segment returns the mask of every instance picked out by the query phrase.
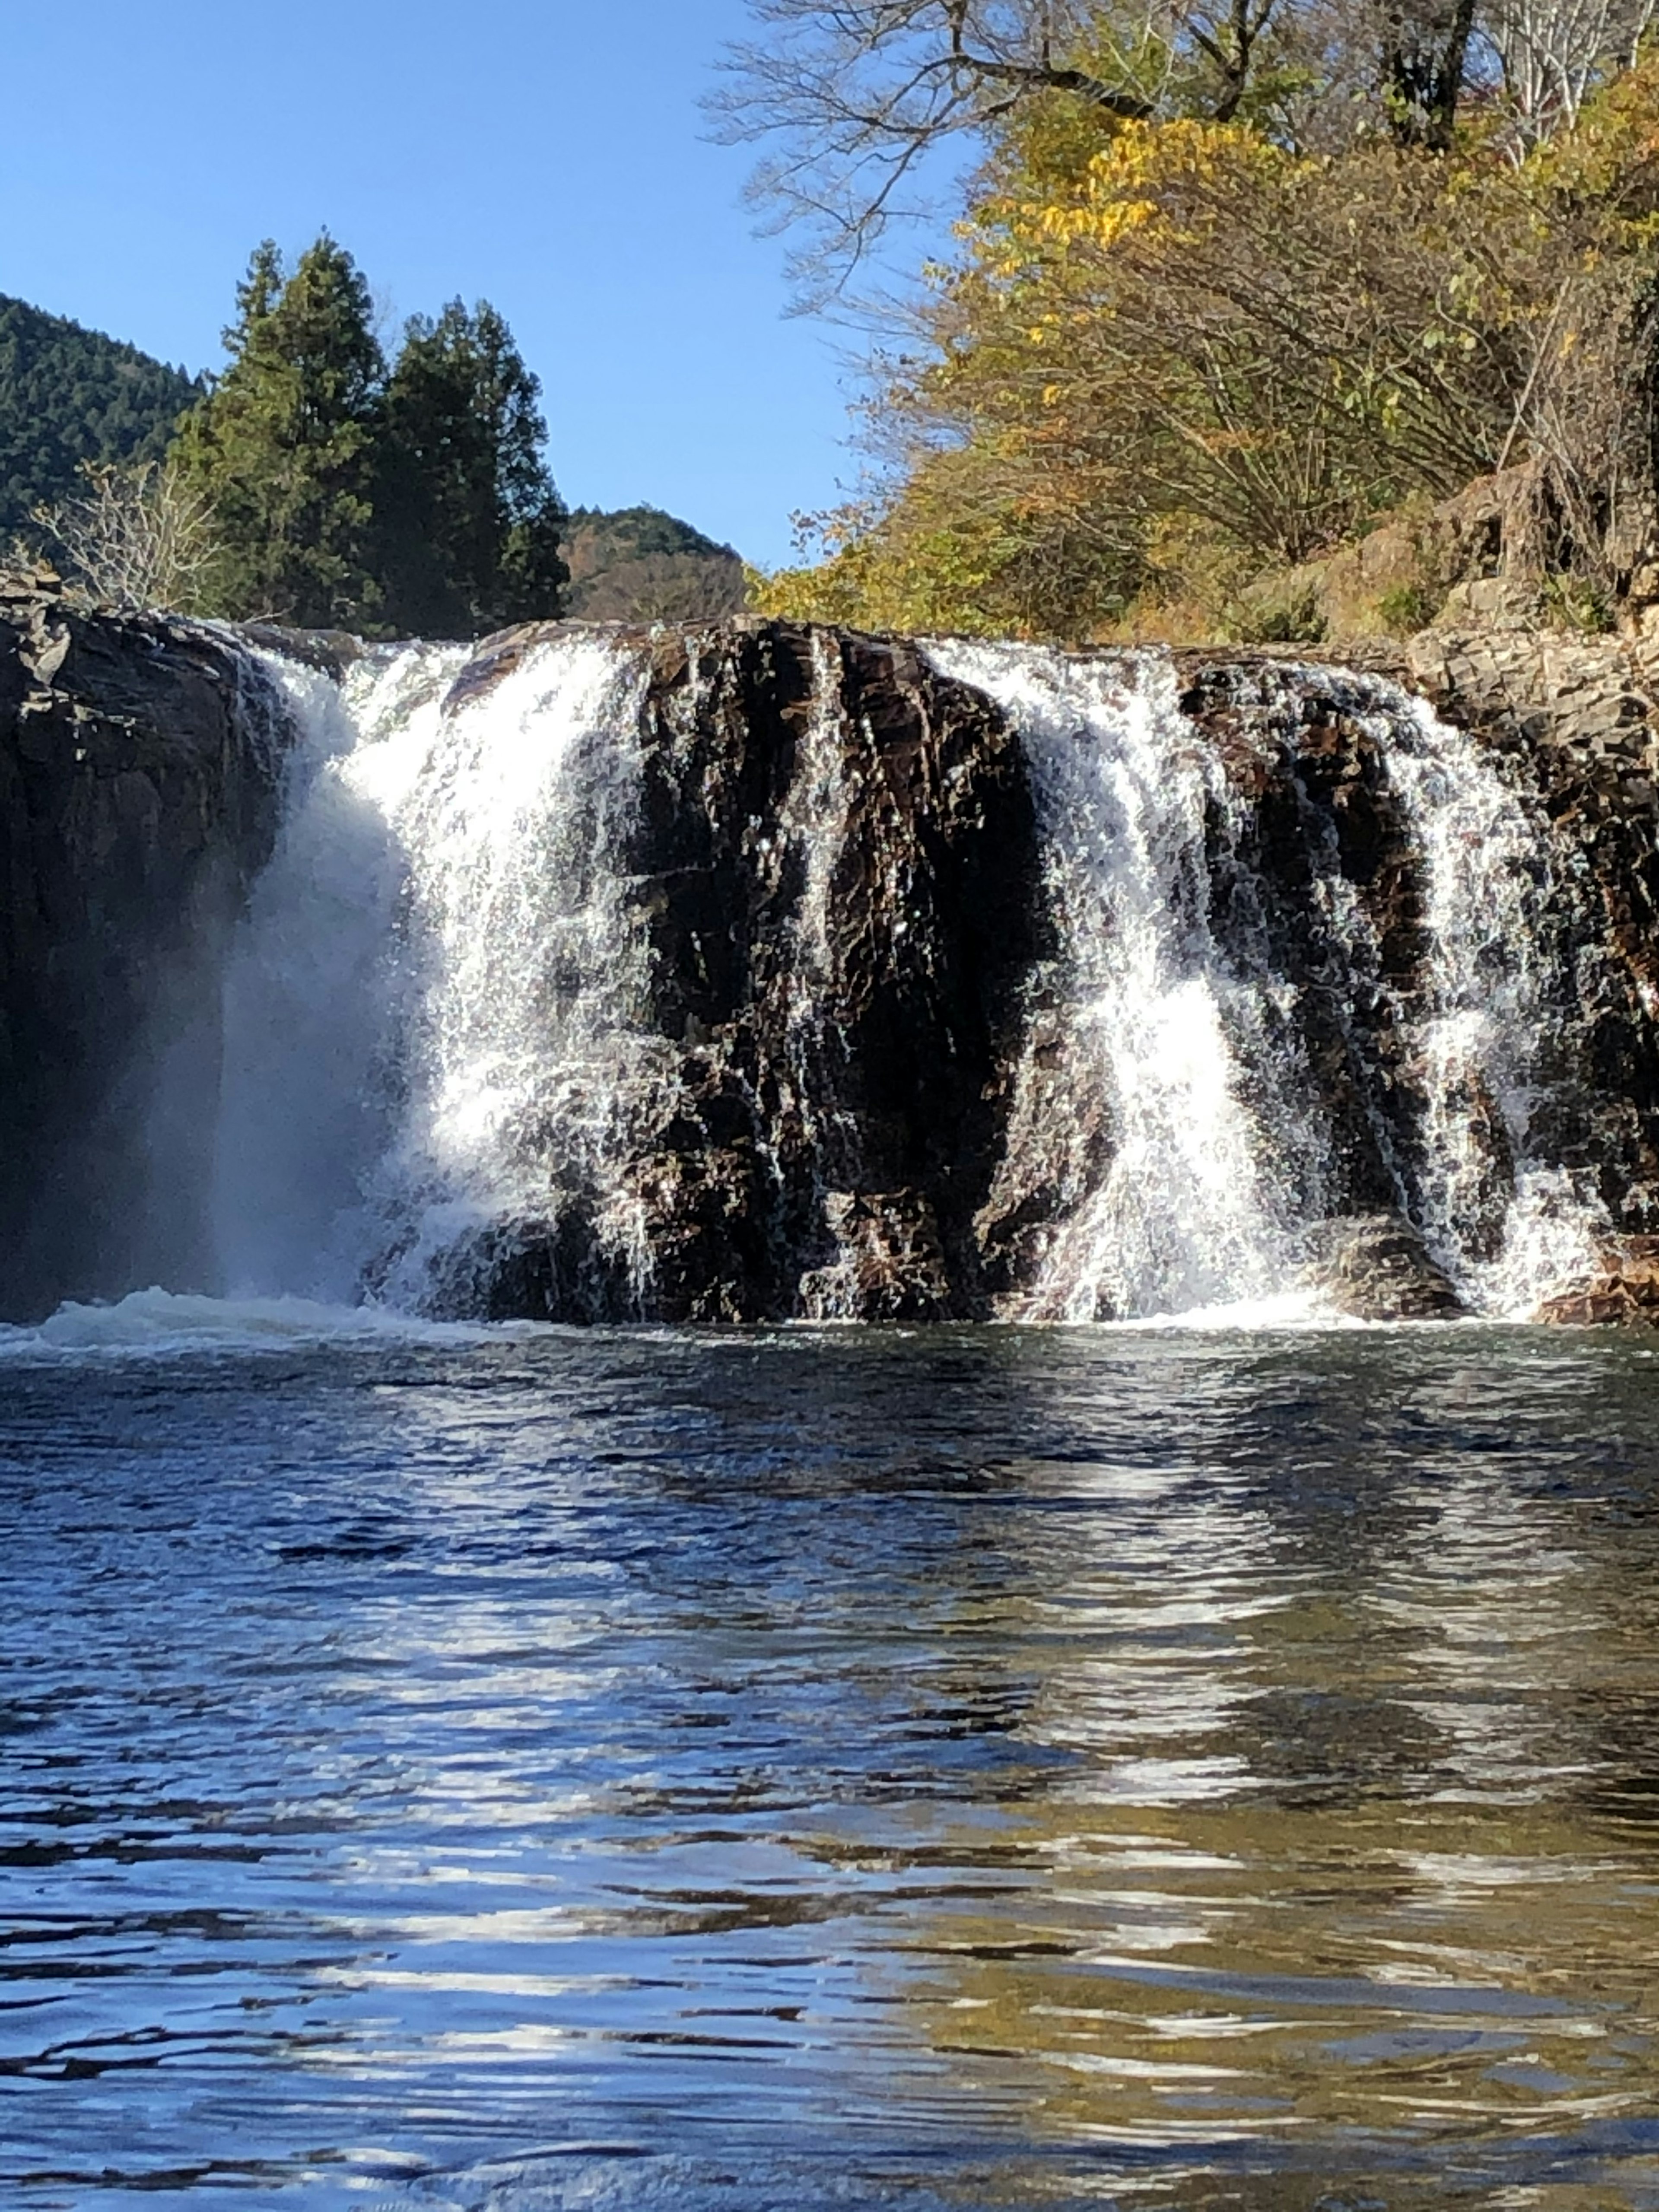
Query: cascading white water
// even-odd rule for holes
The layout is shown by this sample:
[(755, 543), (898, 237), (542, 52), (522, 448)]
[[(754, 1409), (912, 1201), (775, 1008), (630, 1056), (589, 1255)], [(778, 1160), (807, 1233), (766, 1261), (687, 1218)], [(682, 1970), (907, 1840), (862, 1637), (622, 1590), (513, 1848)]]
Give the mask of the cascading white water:
[[(1273, 1300), (1297, 1281), (1300, 1229), (1319, 1218), (1327, 1139), (1304, 1070), (1270, 1048), (1274, 979), (1242, 974), (1221, 955), (1212, 931), (1205, 821), (1237, 805), (1212, 750), (1180, 710), (1170, 664), (1153, 655), (1082, 659), (1045, 650), (951, 641), (929, 646), (935, 667), (994, 697), (1020, 732), (1030, 763), (1051, 904), (1064, 948), (1054, 988), (1064, 1013), (1035, 1026), (1047, 1067), (1030, 1051), (1018, 1073), (1010, 1160), (1023, 1157), (1018, 1127), (1060, 1079), (1075, 1103), (1070, 1158), (1053, 1164), (1063, 1198), (1033, 1283), (1011, 1304), (1019, 1317), (1134, 1316)], [(1419, 1226), (1476, 1311), (1520, 1316), (1586, 1265), (1600, 1219), (1595, 1201), (1568, 1173), (1534, 1156), (1528, 1142), (1546, 1008), (1534, 949), (1549, 854), (1523, 808), (1469, 739), (1393, 686), (1372, 681), (1374, 737), (1413, 830), (1425, 883), (1425, 1003), (1411, 1023), (1426, 1105)], [(1319, 890), (1328, 912), (1358, 936), (1367, 928), (1329, 854)], [(1488, 1249), (1477, 1225), (1492, 1205), (1493, 1149), (1480, 1124), (1495, 1113), (1509, 1166)], [(1103, 1125), (1107, 1168), (1091, 1175), (1091, 1142)]]
[(635, 819), (643, 656), (599, 634), (544, 641), (477, 696), (450, 696), (465, 649), (410, 646), (368, 656), (352, 668), (343, 691), (286, 659), (270, 663), (303, 734), (280, 847), (258, 890), (230, 984), (217, 1206), (225, 1281), (233, 1291), (351, 1297), (368, 1281), (387, 1303), (420, 1310), (442, 1291), (441, 1270), (463, 1262), (469, 1241), (496, 1224), (550, 1219), (569, 1191), (583, 1191), (599, 1240), (639, 1278), (647, 1266), (636, 1222), (612, 1175), (615, 1100), (640, 1060), (665, 1047), (640, 1030), (634, 996), (642, 956), (612, 856)]
[[(1589, 1272), (1604, 1214), (1586, 1179), (1534, 1156), (1530, 1142), (1542, 1029), (1548, 1017), (1538, 956), (1540, 902), (1550, 882), (1550, 856), (1522, 805), (1466, 734), (1442, 722), (1423, 702), (1400, 697), (1388, 720), (1389, 775), (1412, 820), (1425, 871), (1428, 1002), (1416, 1026), (1428, 1108), (1421, 1225), (1478, 1310), (1523, 1316), (1561, 1282)], [(1494, 1211), (1491, 1199), (1492, 1121), (1513, 1170), (1509, 1187), (1498, 1194), (1496, 1234), (1481, 1232)]]
[[(477, 1310), (468, 1270), (494, 1233), (548, 1233), (568, 1215), (645, 1312), (653, 1264), (640, 1201), (624, 1178), (630, 1113), (677, 1092), (682, 1049), (651, 1023), (645, 908), (629, 891), (625, 854), (638, 823), (648, 654), (613, 634), (569, 632), (481, 677), (463, 647), (412, 645), (366, 653), (343, 685), (282, 658), (269, 662), (302, 736), (289, 763), (286, 821), (229, 976), (216, 1207), (225, 1287), (240, 1295), (376, 1299), (412, 1311)], [(1332, 1133), (1291, 1018), (1296, 989), (1275, 966), (1270, 929), (1243, 952), (1237, 908), (1224, 945), (1212, 870), (1249, 815), (1211, 741), (1182, 713), (1170, 665), (1158, 655), (1084, 656), (943, 641), (927, 647), (936, 671), (992, 698), (1023, 743), (1034, 793), (1052, 950), (1030, 978), (1027, 1044), (1012, 1073), (1005, 1148), (981, 1218), (1025, 1239), (1006, 1313), (1025, 1319), (1132, 1318), (1247, 1306), (1267, 1319), (1296, 1302), (1307, 1229), (1330, 1210)], [(1352, 681), (1378, 762), (1405, 814), (1421, 881), (1426, 959), (1398, 1022), (1423, 1104), (1422, 1154), (1408, 1197), (1427, 1240), (1477, 1310), (1522, 1313), (1583, 1261), (1595, 1213), (1585, 1194), (1530, 1143), (1547, 988), (1535, 954), (1549, 855), (1523, 808), (1471, 742), (1385, 684)], [(775, 830), (799, 858), (799, 902), (784, 942), (787, 1013), (775, 1077), (781, 1107), (803, 1134), (829, 1235), (860, 1185), (862, 1137), (823, 1016), (835, 984), (834, 884), (853, 809), (838, 653), (817, 640), (811, 705)], [(1335, 848), (1309, 833), (1314, 897), (1357, 958), (1370, 925)], [(855, 1255), (802, 1255), (801, 1310), (824, 1318), (857, 1310)], [(696, 719), (703, 694), (696, 673), (674, 714)]]
[[(1261, 1028), (1264, 1010), (1252, 988), (1227, 969), (1211, 935), (1205, 832), (1206, 807), (1229, 803), (1218, 764), (1178, 708), (1172, 672), (1161, 659), (1078, 660), (1048, 650), (947, 642), (928, 647), (936, 669), (994, 697), (1019, 732), (1031, 769), (1050, 908), (1064, 951), (1056, 988), (1064, 1011), (1040, 1072), (1029, 1057), (1018, 1072), (1011, 1161), (1024, 1157), (1018, 1125), (1054, 1082), (1054, 1061), (1076, 1100), (1072, 1157), (1052, 1164), (1062, 1204), (1034, 1281), (1012, 1308), (1021, 1318), (1131, 1317), (1267, 1298), (1285, 1291), (1294, 1276), (1296, 1219), (1317, 1208), (1318, 1139), (1295, 1068), (1279, 1064), (1271, 1095), (1246, 1102), (1244, 1034)], [(1110, 1164), (1097, 1180), (1087, 1164), (1101, 1121)], [(1271, 1055), (1258, 1050), (1250, 1061), (1271, 1070)]]
[[(236, 1297), (295, 1293), (346, 1302), (356, 1297), (368, 1232), (363, 1214), (363, 1179), (388, 1140), (396, 1048), (389, 952), (405, 871), (391, 822), (356, 786), (360, 718), (331, 678), (295, 660), (261, 656), (289, 708), (295, 739), (285, 760), (284, 817), (275, 854), (252, 890), (249, 914), (226, 981), (224, 1060), (213, 1188), (214, 1225), (223, 1287)], [(392, 672), (398, 697), (374, 702), (385, 721), (417, 714), (433, 720), (456, 654), (422, 651), (399, 657)]]

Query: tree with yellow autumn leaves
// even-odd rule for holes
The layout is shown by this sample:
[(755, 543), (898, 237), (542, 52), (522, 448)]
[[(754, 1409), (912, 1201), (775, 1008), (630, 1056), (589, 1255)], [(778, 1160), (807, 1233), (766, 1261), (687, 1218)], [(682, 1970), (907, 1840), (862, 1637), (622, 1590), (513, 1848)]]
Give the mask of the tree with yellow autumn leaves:
[[(818, 559), (757, 580), (763, 608), (885, 628), (963, 629), (1070, 639), (1189, 630), (1316, 635), (1320, 617), (1267, 587), (1384, 524), (1430, 514), (1476, 478), (1501, 478), (1538, 586), (1588, 619), (1610, 610), (1659, 544), (1655, 484), (1655, 280), (1659, 272), (1659, 60), (1644, 49), (1647, 10), (1607, 0), (1374, 0), (1369, 8), (1231, 0), (1212, 8), (940, 10), (937, 44), (975, 31), (1008, 73), (980, 80), (975, 167), (949, 258), (930, 269), (905, 342), (878, 364), (871, 419), (876, 474), (867, 495), (817, 523)], [(829, 225), (846, 264), (868, 240), (848, 222), (845, 202)], [(1445, 582), (1425, 529), (1418, 599)], [(927, 29), (927, 7), (905, 10), (913, 42)], [(1044, 35), (1018, 48), (1019, 23)]]

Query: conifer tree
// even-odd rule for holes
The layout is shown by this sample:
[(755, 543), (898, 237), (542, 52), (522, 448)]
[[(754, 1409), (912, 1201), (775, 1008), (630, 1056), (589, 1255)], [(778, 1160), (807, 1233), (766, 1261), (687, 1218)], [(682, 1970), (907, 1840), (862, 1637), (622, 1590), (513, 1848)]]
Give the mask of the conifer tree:
[(485, 301), (470, 313), (458, 299), (436, 318), (411, 318), (386, 391), (375, 492), (377, 562), (386, 587), (387, 622), (398, 631), (428, 635), (475, 635), (516, 621), (556, 616), (568, 572), (559, 550), (566, 513), (542, 456), (547, 431), (538, 405), (540, 385), (526, 366), (502, 317)]
[(380, 593), (368, 565), (375, 438), (385, 372), (365, 282), (348, 253), (324, 232), (289, 274), (273, 242), (259, 246), (238, 293), (238, 320), (224, 335), (231, 362), (208, 398), (184, 421), (175, 453), (182, 480), (210, 502), (222, 549), (215, 597), (224, 613), (239, 617), (268, 617), (303, 626), (373, 628), (379, 619)]

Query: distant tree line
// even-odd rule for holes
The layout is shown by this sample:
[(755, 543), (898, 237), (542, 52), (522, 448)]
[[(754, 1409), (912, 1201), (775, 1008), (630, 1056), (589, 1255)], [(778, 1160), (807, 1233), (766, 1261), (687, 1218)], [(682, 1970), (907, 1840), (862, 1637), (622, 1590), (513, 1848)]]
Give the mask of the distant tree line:
[(628, 622), (718, 618), (744, 605), (744, 567), (734, 550), (654, 507), (566, 512), (547, 468), (538, 388), (501, 315), (486, 302), (409, 319), (390, 358), (377, 335), (367, 287), (349, 255), (325, 234), (289, 269), (273, 244), (259, 246), (241, 283), (222, 375), (194, 379), (98, 333), (0, 296), (0, 545), (26, 562), (44, 553), (88, 595), (103, 603), (391, 635), (465, 636), (554, 615)]
[(571, 572), (565, 596), (568, 611), (585, 619), (627, 621), (713, 619), (737, 612), (745, 605), (745, 569), (738, 553), (659, 508), (639, 506), (611, 512), (578, 507), (569, 514), (564, 551)]
[(237, 319), (224, 336), (229, 362), (217, 378), (191, 380), (115, 343), (14, 301), (0, 302), (0, 465), (9, 465), (3, 516), (25, 551), (45, 550), (100, 599), (381, 635), (473, 636), (520, 621), (558, 616), (568, 572), (561, 550), (567, 514), (546, 463), (538, 387), (501, 316), (485, 301), (410, 319), (390, 358), (377, 336), (368, 286), (348, 252), (325, 233), (289, 268), (272, 242), (258, 246), (237, 294)]

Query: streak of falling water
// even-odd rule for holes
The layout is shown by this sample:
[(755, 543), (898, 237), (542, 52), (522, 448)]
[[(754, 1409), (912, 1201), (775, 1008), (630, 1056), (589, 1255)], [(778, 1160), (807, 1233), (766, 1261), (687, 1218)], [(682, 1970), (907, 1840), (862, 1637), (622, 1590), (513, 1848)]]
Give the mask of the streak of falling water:
[(230, 988), (233, 1036), (222, 1127), (218, 1212), (225, 1278), (234, 1290), (345, 1296), (366, 1284), (388, 1304), (418, 1310), (432, 1304), (477, 1237), (501, 1225), (550, 1220), (575, 1196), (591, 1210), (600, 1242), (640, 1274), (642, 1239), (613, 1175), (619, 1097), (653, 1043), (641, 1034), (635, 997), (644, 957), (616, 859), (635, 815), (643, 656), (605, 636), (567, 636), (537, 646), (488, 690), (459, 697), (450, 689), (465, 651), (413, 646), (356, 663), (339, 701), (327, 683), (278, 659), (272, 672), (290, 694), (305, 738), (280, 850), (261, 884)]
[[(948, 642), (929, 647), (936, 667), (994, 699), (1020, 733), (1030, 764), (1059, 957), (1032, 994), (1037, 1018), (1018, 1069), (1006, 1155), (988, 1212), (1013, 1212), (1040, 1189), (1050, 1216), (1031, 1286), (1009, 1302), (1010, 1317), (1083, 1320), (1237, 1305), (1269, 1316), (1296, 1284), (1302, 1231), (1322, 1215), (1331, 1139), (1309, 1073), (1287, 1052), (1269, 1003), (1290, 987), (1267, 969), (1244, 974), (1221, 955), (1211, 928), (1205, 823), (1237, 805), (1213, 750), (1179, 709), (1170, 665), (1153, 656), (1088, 660), (1038, 649)], [(1422, 1107), (1421, 1160), (1408, 1198), (1417, 1223), (1475, 1311), (1517, 1317), (1587, 1266), (1602, 1218), (1592, 1194), (1532, 1142), (1551, 990), (1539, 945), (1550, 860), (1545, 836), (1472, 741), (1391, 684), (1344, 677), (1369, 692), (1375, 742), (1407, 817), (1423, 885), (1425, 964), (1405, 1018)], [(1347, 886), (1327, 882), (1335, 908)]]
[[(1319, 1146), (1305, 1098), (1286, 1084), (1273, 1097), (1247, 1104), (1235, 1034), (1261, 1024), (1255, 992), (1225, 967), (1211, 932), (1205, 836), (1206, 805), (1228, 803), (1220, 768), (1178, 709), (1171, 670), (1155, 659), (1080, 662), (1053, 651), (949, 642), (928, 647), (939, 672), (993, 696), (1019, 730), (1031, 771), (1050, 910), (1063, 951), (1053, 987), (1062, 1004), (1053, 1048), (1079, 1111), (1044, 1111), (1055, 1086), (1026, 1057), (1019, 1071), (1005, 1172), (1017, 1176), (1040, 1157), (1060, 1206), (1039, 1269), (1014, 1318), (1127, 1317), (1263, 1300), (1286, 1291), (1294, 1272), (1296, 1206), (1310, 1203)], [(1103, 1175), (1091, 1171), (1091, 1108), (1110, 1156)]]
[(834, 1255), (826, 1266), (811, 1271), (801, 1285), (805, 1316), (817, 1320), (843, 1320), (856, 1311), (853, 1252), (839, 1230), (838, 1194), (857, 1184), (862, 1163), (861, 1133), (848, 1103), (841, 1066), (848, 1048), (834, 1024), (836, 968), (832, 918), (836, 866), (844, 854), (852, 806), (847, 727), (839, 644), (831, 633), (817, 629), (812, 634), (812, 692), (794, 776), (783, 812), (784, 827), (801, 848), (803, 887), (794, 933), (786, 1038), (788, 1082), (810, 1143), (816, 1192)]
[(1401, 694), (1389, 699), (1382, 720), (1389, 778), (1404, 802), (1421, 860), (1427, 951), (1423, 1009), (1414, 1030), (1426, 1110), (1419, 1215), (1425, 1234), (1477, 1311), (1521, 1318), (1560, 1283), (1589, 1270), (1604, 1213), (1586, 1182), (1535, 1154), (1530, 1138), (1541, 1084), (1540, 1062), (1553, 979), (1540, 955), (1540, 904), (1551, 879), (1548, 848), (1518, 799), (1467, 735), (1440, 720), (1425, 703)]

